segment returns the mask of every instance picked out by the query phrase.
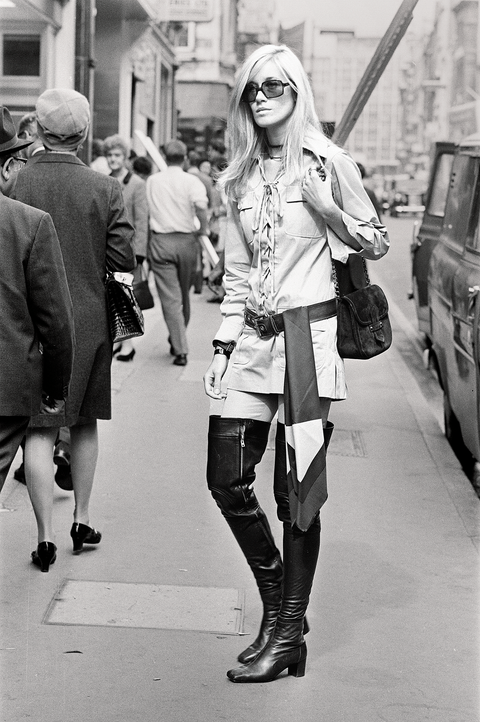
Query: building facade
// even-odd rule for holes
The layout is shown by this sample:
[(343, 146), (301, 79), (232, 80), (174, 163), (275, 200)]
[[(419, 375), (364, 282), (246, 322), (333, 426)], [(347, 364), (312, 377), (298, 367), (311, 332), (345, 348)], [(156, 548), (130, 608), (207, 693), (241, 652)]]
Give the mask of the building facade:
[(232, 86), (237, 63), (236, 50), (237, 20), (236, 0), (211, 0), (211, 11), (208, 19), (200, 21), (170, 22), (170, 28), (175, 34), (175, 50), (179, 65), (176, 75), (176, 102), (178, 117), (178, 135), (185, 141), (189, 148), (204, 152), (212, 141), (223, 142), (225, 129), (230, 91)]
[(268, 44), (277, 44), (279, 36), (279, 24), (277, 12), (276, 0), (264, 0), (260, 3), (256, 0), (238, 0), (238, 42), (237, 51), (239, 63), (244, 61), (259, 45)]
[(447, 140), (457, 142), (469, 135), (480, 132), (480, 26), (478, 20), (478, 0), (438, 0), (431, 28), (423, 35), (409, 36), (405, 39), (400, 84), (402, 118), (397, 155), (409, 171), (417, 174), (423, 169), (428, 170), (431, 147), (434, 142)]
[(93, 61), (94, 65), (93, 116), (93, 135), (99, 139), (118, 132), (125, 140), (131, 142), (133, 149), (140, 154), (144, 154), (144, 148), (134, 132), (138, 130), (150, 138), (157, 147), (176, 135), (176, 120), (174, 87), (176, 64), (174, 48), (165, 26), (157, 20), (158, 15), (155, 7), (136, 0), (96, 0), (96, 12), (94, 22)]
[(9, 108), (16, 123), (24, 114), (33, 110), (37, 98), (45, 89), (53, 87), (74, 87), (75, 79), (75, 32), (76, 0), (3, 0), (0, 4), (0, 92), (1, 102)]
[[(26, 113), (34, 110), (36, 99), (45, 89), (56, 87), (74, 88), (88, 97), (93, 111), (91, 136), (101, 138), (118, 132), (139, 153), (144, 154), (144, 148), (134, 132), (138, 129), (151, 138), (157, 146), (176, 135), (175, 80), (176, 59), (172, 39), (165, 31), (166, 23), (160, 22), (157, 4), (148, 0), (0, 0), (0, 94), (2, 102), (9, 107), (16, 122)], [(82, 159), (89, 161), (88, 147), (82, 151)]]
[[(282, 32), (281, 40), (294, 49), (304, 64), (312, 84), (317, 113), (325, 128), (333, 128), (340, 120), (357, 87), (360, 80), (378, 45), (380, 38), (357, 38), (353, 31), (326, 31), (311, 21)], [(390, 61), (351, 133), (345, 146), (356, 160), (370, 169), (382, 173), (392, 173), (397, 169), (398, 161), (396, 156), (400, 114), (400, 99), (398, 89), (400, 57), (398, 49)]]

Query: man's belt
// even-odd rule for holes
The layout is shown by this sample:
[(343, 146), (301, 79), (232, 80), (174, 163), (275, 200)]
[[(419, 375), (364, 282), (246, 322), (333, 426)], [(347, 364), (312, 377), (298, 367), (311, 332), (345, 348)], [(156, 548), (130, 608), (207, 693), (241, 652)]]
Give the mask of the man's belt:
[[(244, 314), (246, 325), (255, 329), (260, 338), (266, 338), (278, 334), (284, 331), (284, 321), (282, 313), (274, 314), (259, 315), (250, 309), (246, 308)], [(337, 298), (332, 299), (307, 306), (310, 322), (324, 320), (336, 316), (337, 312)]]

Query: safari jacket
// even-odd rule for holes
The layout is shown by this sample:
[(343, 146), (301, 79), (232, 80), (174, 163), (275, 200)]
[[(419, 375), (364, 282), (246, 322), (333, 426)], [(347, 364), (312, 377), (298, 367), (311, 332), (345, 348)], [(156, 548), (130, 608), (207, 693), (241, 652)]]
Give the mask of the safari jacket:
[[(228, 384), (229, 388), (258, 393), (283, 393), (285, 364), (284, 339), (282, 334), (267, 339), (259, 338), (255, 330), (244, 325), (245, 306), (259, 314), (279, 313), (290, 308), (312, 304), (334, 298), (335, 291), (332, 275), (332, 258), (344, 262), (354, 250), (342, 241), (325, 223), (322, 217), (303, 201), (301, 183), (286, 185), (282, 177), (268, 184), (263, 173), (263, 162), (260, 156), (245, 193), (236, 201), (230, 201), (228, 205), (225, 253), (225, 275), (226, 295), (221, 307), (223, 322), (214, 338), (227, 342), (233, 341), (237, 343)], [(331, 174), (335, 200), (342, 209), (342, 217), (349, 234), (358, 241), (364, 250), (358, 252), (367, 259), (376, 260), (387, 252), (389, 244), (386, 229), (379, 221), (363, 186), (357, 166), (349, 155), (319, 134), (313, 134), (304, 141), (304, 168), (317, 167), (322, 161)], [(343, 362), (336, 349), (336, 317), (311, 324), (319, 395), (334, 399), (346, 398), (346, 389)], [(272, 218), (266, 218), (265, 194), (271, 197)], [(266, 220), (272, 237), (265, 242)], [(268, 243), (268, 261), (264, 260)]]

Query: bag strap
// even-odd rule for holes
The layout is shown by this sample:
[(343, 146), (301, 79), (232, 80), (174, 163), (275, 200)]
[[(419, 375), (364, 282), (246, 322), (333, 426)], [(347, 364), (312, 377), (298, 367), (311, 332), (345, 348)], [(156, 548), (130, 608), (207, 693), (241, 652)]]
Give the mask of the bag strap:
[[(343, 211), (341, 200), (336, 192), (336, 187), (338, 182), (335, 176), (332, 160), (335, 156), (343, 150), (339, 147), (332, 144), (327, 147), (327, 153), (325, 159), (325, 166), (332, 178), (332, 194), (336, 204)], [(331, 259), (332, 267), (332, 276), (334, 284), (336, 297), (341, 299), (341, 295), (339, 287), (335, 264), (333, 258)], [(372, 285), (371, 284), (365, 259), (362, 255), (361, 257), (366, 286)]]
[[(335, 263), (332, 257), (331, 261), (332, 269), (332, 279), (334, 284), (335, 292), (337, 298), (341, 298), (341, 296), (336, 270)], [(364, 257), (361, 256), (363, 270), (366, 282), (365, 287), (370, 286), (371, 282), (369, 276), (366, 262)]]

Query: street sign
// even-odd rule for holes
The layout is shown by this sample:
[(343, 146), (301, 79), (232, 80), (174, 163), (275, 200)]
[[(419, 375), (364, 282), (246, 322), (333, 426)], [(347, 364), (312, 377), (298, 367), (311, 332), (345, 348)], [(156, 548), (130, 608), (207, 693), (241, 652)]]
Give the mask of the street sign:
[(213, 0), (149, 0), (150, 4), (155, 7), (157, 22), (210, 22), (213, 18)]

